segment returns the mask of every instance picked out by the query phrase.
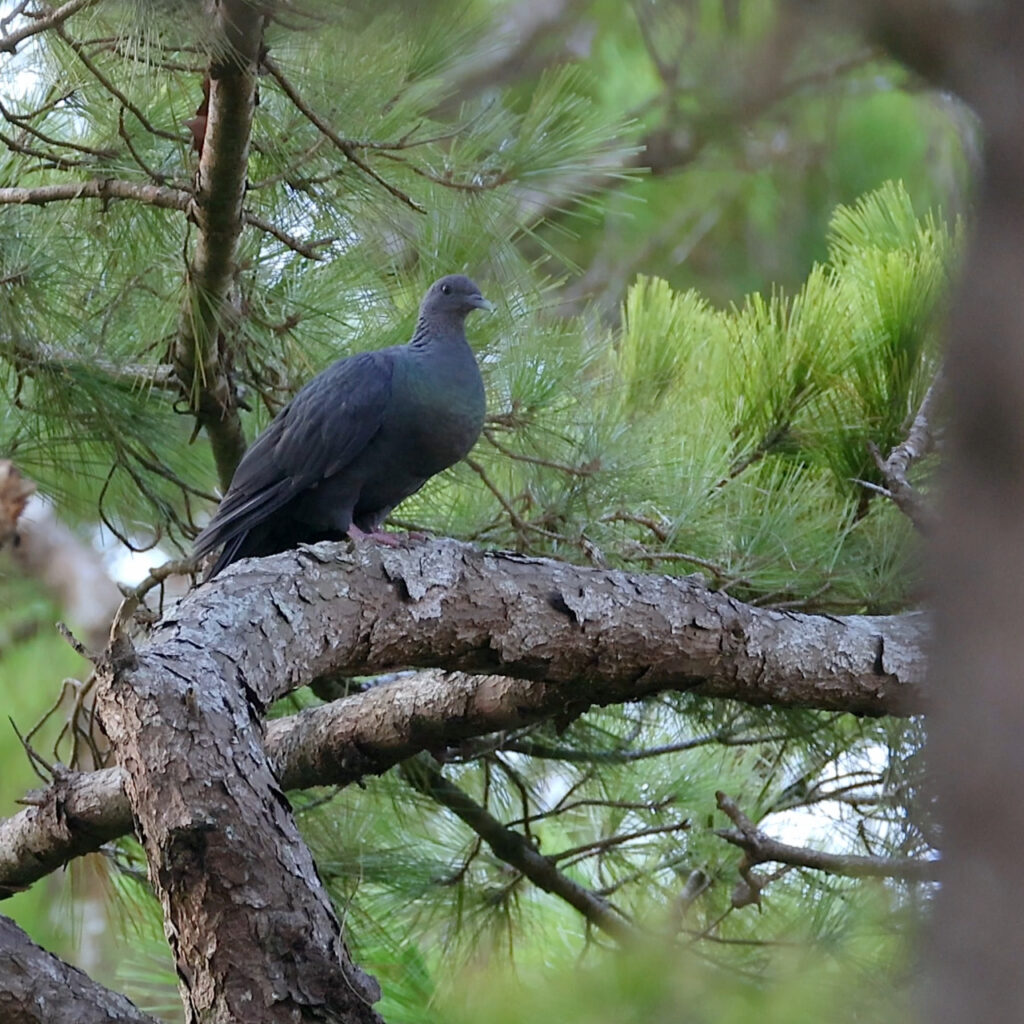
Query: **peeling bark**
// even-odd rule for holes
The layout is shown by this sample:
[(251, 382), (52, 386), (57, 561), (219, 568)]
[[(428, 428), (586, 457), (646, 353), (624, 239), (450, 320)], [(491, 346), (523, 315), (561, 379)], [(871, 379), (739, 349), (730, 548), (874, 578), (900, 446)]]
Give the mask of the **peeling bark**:
[(0, 976), (3, 980), (0, 990), (0, 1019), (6, 1024), (159, 1024), (155, 1018), (139, 1010), (125, 997), (101, 986), (79, 970), (33, 943), (27, 934), (7, 917), (0, 916)]

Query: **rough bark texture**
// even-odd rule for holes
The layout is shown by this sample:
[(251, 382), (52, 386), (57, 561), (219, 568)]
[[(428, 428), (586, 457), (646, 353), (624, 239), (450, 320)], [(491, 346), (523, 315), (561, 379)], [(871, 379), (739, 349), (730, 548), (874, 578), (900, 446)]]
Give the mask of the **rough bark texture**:
[(0, 899), (10, 896), (62, 866), (73, 858), (94, 852), (104, 844), (132, 830), (131, 808), (124, 790), (125, 775), (119, 768), (90, 772), (70, 772), (44, 791), (25, 798), (33, 804), (0, 824)]
[(340, 927), (263, 748), (260, 695), (247, 687), (245, 667), (232, 663), (231, 651), (192, 650), (184, 637), (168, 649), (133, 652), (125, 642), (97, 670), (97, 711), (126, 774), (126, 789), (149, 862), (151, 882), (163, 905), (166, 933), (176, 960), (188, 1022), (344, 1021), (348, 1024), (379, 1021), (370, 1004), (380, 995), (375, 983), (352, 965), (342, 941)]
[(563, 709), (628, 700), (668, 688), (759, 704), (811, 707), (870, 715), (903, 714), (923, 710), (921, 645), (927, 629), (924, 616), (822, 616), (755, 608), (688, 579), (583, 568), (551, 560), (488, 552), (446, 539), (393, 550), (372, 545), (323, 544), (240, 565), (194, 593), (154, 633), (148, 650), (181, 650), (182, 643), (225, 652), (267, 702), (320, 675), (341, 672), (360, 674), (413, 665), (503, 675), (555, 684)]
[(158, 1024), (157, 1019), (140, 1011), (126, 998), (92, 981), (85, 974), (33, 943), (26, 933), (7, 917), (0, 916), (0, 976), (3, 980), (0, 990), (0, 1020), (7, 1024)]

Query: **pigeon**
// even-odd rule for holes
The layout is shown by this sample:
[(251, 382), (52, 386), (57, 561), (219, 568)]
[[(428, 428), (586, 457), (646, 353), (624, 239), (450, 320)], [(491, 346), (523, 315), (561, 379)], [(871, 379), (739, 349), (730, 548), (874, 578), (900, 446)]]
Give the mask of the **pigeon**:
[(485, 415), (485, 394), (479, 367), (465, 335), (465, 319), (472, 310), (494, 308), (468, 276), (448, 275), (435, 282), (425, 294), (414, 333), (409, 343), (341, 358), (308, 382), (247, 449), (213, 518), (194, 541), (196, 559), (222, 547), (207, 580), (240, 559), (277, 553), (307, 543), (367, 535), (393, 544), (395, 535), (380, 532), (381, 525), (394, 507), (421, 488), (428, 479), (462, 459), (478, 439)]

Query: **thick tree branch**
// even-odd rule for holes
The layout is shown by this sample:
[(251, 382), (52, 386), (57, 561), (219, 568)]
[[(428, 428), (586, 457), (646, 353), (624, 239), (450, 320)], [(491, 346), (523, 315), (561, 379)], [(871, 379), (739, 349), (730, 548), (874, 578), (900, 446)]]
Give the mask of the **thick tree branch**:
[(99, 850), (102, 845), (132, 831), (132, 812), (125, 790), (125, 774), (119, 767), (89, 772), (68, 772), (47, 789), (29, 795), (22, 801), (31, 805), (0, 824), (0, 898), (11, 896), (75, 858)]
[[(530, 689), (552, 715), (555, 707), (615, 703), (670, 689), (758, 704), (810, 707), (870, 715), (903, 714), (923, 711), (925, 616), (826, 616), (757, 608), (707, 588), (692, 579), (580, 567), (547, 559), (482, 551), (445, 539), (392, 550), (365, 544), (323, 544), (244, 564), (193, 593), (152, 637), (155, 650), (178, 648), (183, 640), (230, 654), (251, 677), (268, 681), (272, 698), (317, 676), (336, 673), (371, 674), (411, 665), (493, 673), (550, 684)], [(258, 638), (247, 633), (249, 623), (261, 624)]]
[(8, 918), (0, 915), (0, 1019), (7, 1024), (159, 1024), (155, 1018), (139, 1010), (125, 997), (109, 990), (90, 979), (87, 975), (35, 944), (24, 931)]
[(97, 667), (96, 710), (125, 774), (125, 787), (150, 868), (150, 880), (163, 906), (166, 930), (177, 965), (188, 1022), (333, 1022), (379, 1024), (371, 1003), (379, 997), (379, 987), (350, 962), (334, 911), (265, 754), (258, 715), (264, 706), (257, 692), (246, 686), (244, 669), (234, 670), (219, 652), (210, 651), (208, 667), (192, 678), (189, 667), (175, 656), (153, 660), (121, 638)]
[[(140, 651), (156, 672), (161, 666), (205, 691), (207, 678), (240, 677), (264, 705), (295, 687), (329, 673), (369, 674), (414, 663), (494, 669), (503, 675), (423, 672), (266, 725), (266, 746), (284, 789), (344, 783), (385, 770), (418, 752), (559, 716), (578, 715), (592, 705), (629, 701), (663, 690), (682, 690), (757, 703), (819, 707), (870, 714), (922, 711), (926, 621), (922, 615), (879, 617), (805, 615), (754, 608), (709, 590), (689, 579), (580, 568), (544, 559), (487, 553), (453, 541), (435, 541), (404, 549), (329, 543), (235, 566), (179, 604)], [(131, 819), (118, 772), (89, 775), (90, 795), (78, 793), (79, 778), (71, 777), (55, 797), (0, 824), (0, 887), (26, 886), (71, 858), (128, 831)]]
[(607, 901), (561, 872), (553, 860), (537, 850), (523, 834), (505, 826), (461, 789), (445, 778), (430, 755), (423, 755), (408, 762), (404, 769), (405, 778), (417, 789), (451, 811), (485, 842), (499, 859), (510, 865), (541, 889), (561, 898), (584, 916), (591, 924), (619, 940), (629, 936), (633, 931), (626, 921), (616, 913)]
[(214, 30), (217, 44), (210, 68), (209, 102), (197, 179), (195, 218), (200, 232), (190, 266), (187, 294), (173, 356), (179, 378), (199, 424), (209, 436), (221, 486), (226, 489), (246, 446), (231, 378), (227, 337), (234, 318), (229, 297), (236, 270), (237, 244), (244, 222), (243, 204), (252, 124), (256, 99), (256, 68), (262, 46), (263, 16), (248, 0), (225, 0), (217, 6)]
[(767, 836), (744, 814), (733, 799), (719, 791), (716, 795), (718, 807), (731, 819), (737, 828), (715, 830), (719, 837), (744, 850), (749, 867), (763, 863), (772, 862), (856, 878), (896, 878), (909, 881), (933, 881), (939, 878), (941, 871), (941, 862), (904, 858), (833, 854), (783, 843)]

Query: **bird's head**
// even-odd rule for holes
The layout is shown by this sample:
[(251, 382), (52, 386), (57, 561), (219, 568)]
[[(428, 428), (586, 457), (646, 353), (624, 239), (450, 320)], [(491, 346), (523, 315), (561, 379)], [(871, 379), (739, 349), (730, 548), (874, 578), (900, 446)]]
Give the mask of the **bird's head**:
[(426, 293), (421, 308), (421, 317), (428, 320), (453, 316), (464, 317), (475, 309), (492, 310), (495, 306), (482, 296), (480, 289), (474, 282), (464, 275), (448, 275), (435, 282)]

